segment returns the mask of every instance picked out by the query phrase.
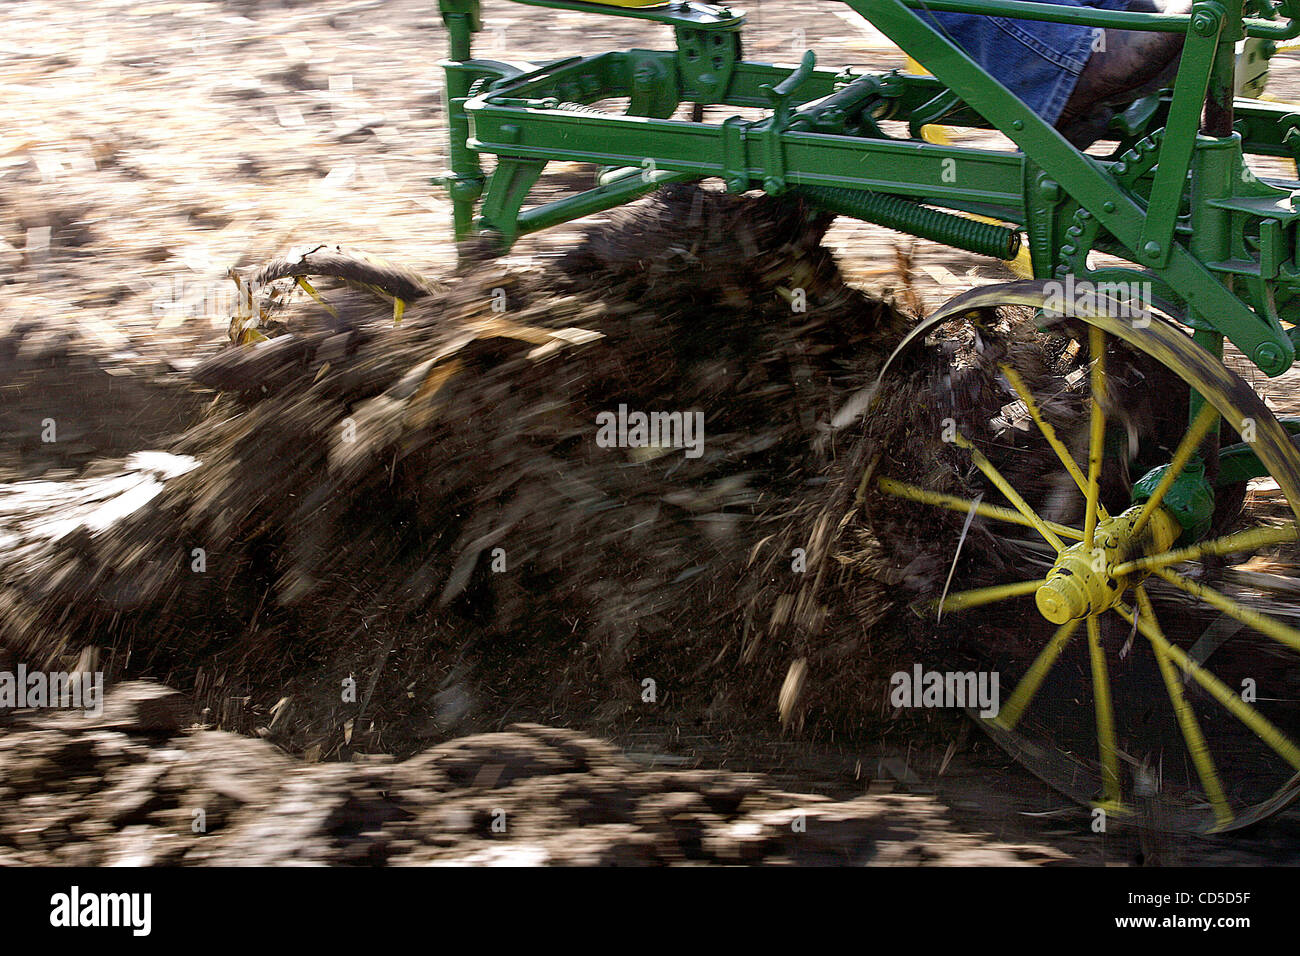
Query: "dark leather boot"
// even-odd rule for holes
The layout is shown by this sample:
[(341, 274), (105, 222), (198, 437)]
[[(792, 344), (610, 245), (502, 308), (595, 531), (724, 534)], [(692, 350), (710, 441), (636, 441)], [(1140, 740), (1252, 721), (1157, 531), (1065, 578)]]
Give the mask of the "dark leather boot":
[[(1056, 124), (1057, 129), (1078, 148), (1084, 149), (1103, 134), (1116, 109), (1167, 85), (1176, 73), (1184, 38), (1181, 34), (1106, 29), (1104, 33), (1104, 48), (1091, 55)], [(1153, 0), (1133, 0), (1127, 8), (1131, 12), (1187, 13), (1192, 0), (1170, 0), (1162, 6)]]

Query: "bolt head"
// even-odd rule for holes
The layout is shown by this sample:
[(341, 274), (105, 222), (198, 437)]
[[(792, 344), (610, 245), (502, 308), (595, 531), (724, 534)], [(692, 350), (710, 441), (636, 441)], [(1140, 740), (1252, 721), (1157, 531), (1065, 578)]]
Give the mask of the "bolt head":
[(1051, 623), (1062, 625), (1076, 616), (1074, 602), (1070, 599), (1076, 597), (1073, 593), (1068, 596), (1056, 587), (1043, 586), (1039, 588), (1035, 595), (1036, 604), (1041, 614)]
[(1252, 357), (1253, 361), (1266, 373), (1274, 373), (1282, 371), (1285, 367), (1285, 358), (1283, 352), (1277, 344), (1272, 342), (1263, 342), (1255, 349)]

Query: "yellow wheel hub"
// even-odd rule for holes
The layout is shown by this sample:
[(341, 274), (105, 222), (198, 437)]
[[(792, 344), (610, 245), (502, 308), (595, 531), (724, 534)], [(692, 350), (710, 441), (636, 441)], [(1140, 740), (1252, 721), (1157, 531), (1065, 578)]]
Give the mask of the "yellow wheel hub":
[(1135, 506), (1121, 514), (1098, 523), (1092, 548), (1081, 541), (1061, 551), (1049, 575), (1034, 595), (1039, 612), (1050, 622), (1060, 624), (1098, 614), (1115, 606), (1131, 584), (1140, 582), (1144, 574), (1115, 575), (1114, 569), (1133, 558), (1161, 553), (1168, 550), (1181, 534), (1182, 529), (1173, 516), (1163, 509), (1156, 509), (1143, 528), (1139, 526), (1141, 506)]

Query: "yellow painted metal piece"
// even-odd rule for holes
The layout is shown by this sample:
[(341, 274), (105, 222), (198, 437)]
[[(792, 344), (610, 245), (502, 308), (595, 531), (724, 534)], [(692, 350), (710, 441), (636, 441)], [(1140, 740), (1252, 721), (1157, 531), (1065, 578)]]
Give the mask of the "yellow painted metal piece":
[(946, 612), (958, 611), (1036, 592), (1044, 583), (1042, 579), (993, 586), (954, 593), (947, 596), (942, 603), (941, 611)]
[(1071, 546), (1059, 554), (1054, 566), (1036, 595), (1036, 606), (1046, 619), (1056, 624), (1099, 614), (1117, 603), (1127, 587), (1134, 582), (1127, 576), (1116, 575), (1114, 569), (1135, 553), (1166, 552), (1183, 531), (1173, 516), (1163, 509), (1157, 511), (1142, 535), (1134, 535), (1133, 530), (1141, 510), (1136, 506), (1119, 515), (1099, 523), (1095, 531), (1093, 546), (1084, 541)]
[[(1006, 260), (1000, 260), (1008, 269), (1021, 279), (1029, 279), (1033, 277), (1032, 261), (1028, 246), (1022, 243), (1014, 259)], [(1015, 225), (999, 219), (961, 210), (960, 215), (981, 222), (1002, 226), (1017, 228)], [(924, 127), (930, 129), (935, 127)]]
[(1032, 527), (1059, 552), (1065, 549), (1063, 542), (1032, 509), (1007, 481), (990, 461), (963, 436), (959, 434), (954, 437), (954, 443), (970, 452), (973, 462), (998, 489), (1029, 522)]
[(1101, 640), (1098, 618), (1094, 615), (1087, 618), (1087, 626), (1100, 763), (1102, 768), (1103, 796), (1107, 803), (1115, 804), (1120, 802), (1120, 782), (1114, 717), (1107, 666)]
[[(946, 127), (939, 125), (926, 125), (921, 128), (922, 139), (933, 144), (942, 145), (951, 145), (952, 141)], [(931, 75), (929, 71), (910, 55), (906, 55), (906, 61), (905, 68), (906, 72), (912, 75)]]
[(1295, 542), (1300, 539), (1300, 528), (1293, 524), (1279, 527), (1260, 527), (1178, 549), (1125, 562), (1114, 569), (1115, 574), (1124, 575), (1139, 571), (1149, 571), (1208, 556), (1216, 556), (1253, 551), (1276, 544)]
[[(1160, 645), (1184, 673), (1201, 685), (1216, 701), (1251, 730), (1295, 769), (1300, 770), (1300, 749), (1282, 732), (1253, 707), (1243, 701), (1240, 696), (1211, 673), (1189, 657), (1183, 650), (1163, 637), (1142, 615), (1137, 617), (1137, 627), (1149, 640)], [(1121, 603), (1116, 606), (1116, 611), (1132, 624), (1134, 619), (1133, 611)]]
[(1140, 533), (1160, 505), (1169, 490), (1199, 447), (1211, 428), (1219, 422), (1219, 413), (1212, 405), (1205, 403), (1183, 437), (1158, 485), (1144, 505), (1134, 530), (1135, 534)]
[(1061, 626), (1042, 650), (1015, 688), (1006, 705), (1002, 707), (993, 722), (1004, 730), (1013, 731), (1050, 670), (1064, 650), (1079, 624), (1079, 620), (1070, 620)]
[(1013, 260), (1001, 260), (1018, 278), (1028, 279), (1033, 277), (1032, 261), (1028, 245), (1022, 244)]
[[(1083, 494), (1087, 495), (1087, 485), (1083, 474), (1069, 451), (1058, 437), (1053, 426), (1044, 419), (1041, 410), (1030, 389), (1016, 370), (1008, 364), (1002, 364), (1000, 369), (1026, 406), (1047, 442), (1057, 455)], [(1097, 506), (1100, 519), (1104, 520), (1109, 516), (1099, 502)]]
[(1295, 650), (1300, 652), (1300, 631), (1283, 624), (1277, 620), (1238, 603), (1210, 587), (1191, 580), (1166, 568), (1157, 568), (1153, 573), (1177, 587), (1265, 635)]
[(1089, 468), (1086, 492), (1086, 504), (1084, 534), (1084, 543), (1089, 551), (1093, 548), (1098, 515), (1099, 480), (1104, 447), (1105, 415), (1103, 404), (1106, 388), (1105, 359), (1105, 333), (1095, 326), (1089, 326), (1090, 354), (1092, 361), (1091, 382), (1092, 400), (1090, 419)]
[[(1223, 827), (1232, 822), (1234, 815), (1228, 805), (1221, 781), (1200, 726), (1183, 692), (1183, 683), (1165, 647), (1169, 642), (1164, 638), (1162, 642), (1150, 641), (1156, 659), (1189, 754), (1206, 795), (1210, 802), (1219, 827)], [(1139, 614), (1149, 623), (1153, 633), (1164, 637), (1157, 620), (1153, 606), (1144, 588), (1140, 585), (1135, 589)]]
[[(885, 493), (926, 504), (933, 505), (968, 514), (975, 502), (956, 496), (927, 490), (904, 482), (882, 477), (877, 480), (877, 487)], [(982, 516), (1026, 527), (1033, 527), (1032, 523), (1019, 512), (1005, 507), (981, 503), (975, 506), (976, 513)], [(1060, 537), (1078, 541), (1082, 539), (1082, 532), (1077, 529), (1049, 521), (1043, 522)]]

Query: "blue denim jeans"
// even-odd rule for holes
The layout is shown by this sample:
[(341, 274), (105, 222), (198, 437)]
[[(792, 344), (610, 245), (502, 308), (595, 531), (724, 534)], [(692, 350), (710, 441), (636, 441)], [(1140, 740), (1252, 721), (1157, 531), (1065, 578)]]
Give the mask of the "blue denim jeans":
[[(1048, 122), (1056, 123), (1093, 49), (1094, 28), (1074, 25), (988, 16), (915, 10), (917, 14), (966, 51), (968, 56)], [(1127, 0), (1050, 0), (1063, 5), (1123, 11), (1128, 5)]]

